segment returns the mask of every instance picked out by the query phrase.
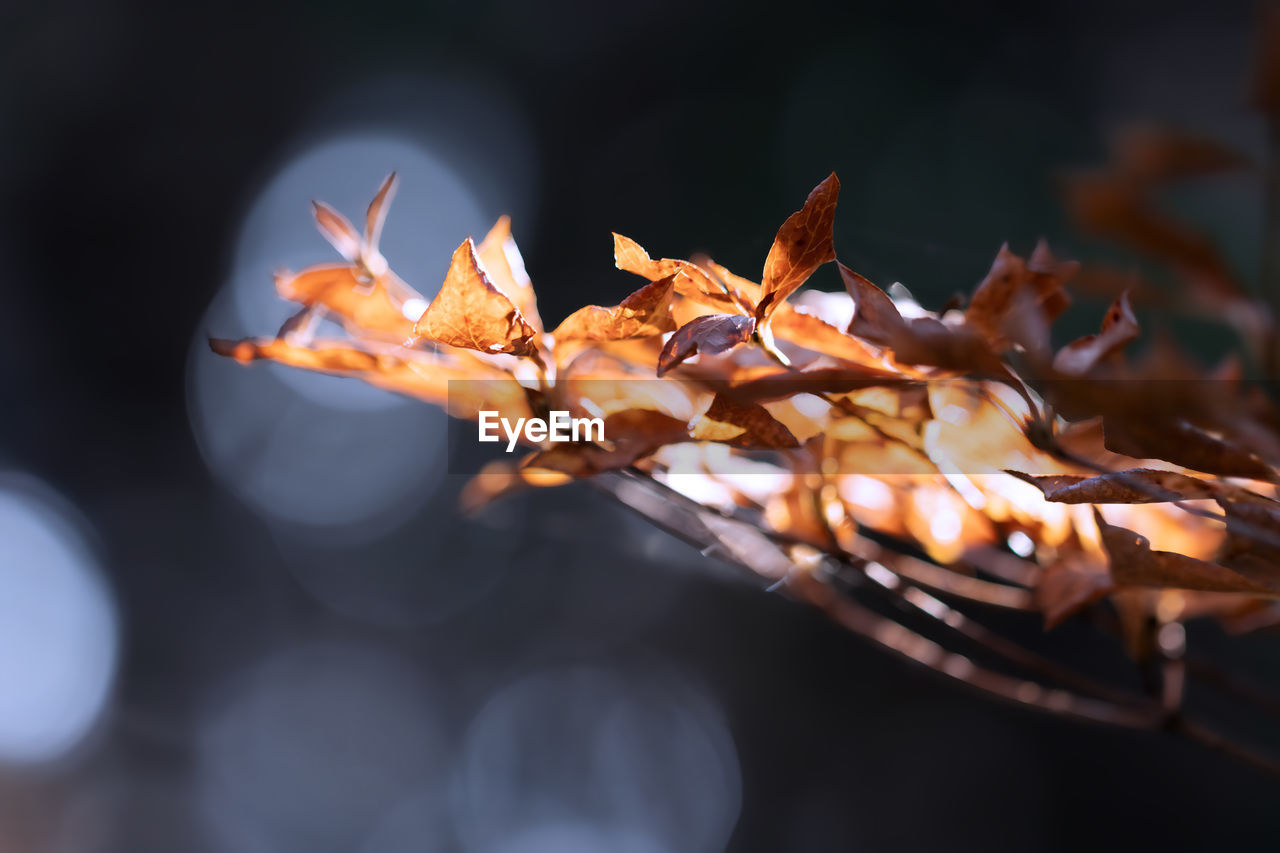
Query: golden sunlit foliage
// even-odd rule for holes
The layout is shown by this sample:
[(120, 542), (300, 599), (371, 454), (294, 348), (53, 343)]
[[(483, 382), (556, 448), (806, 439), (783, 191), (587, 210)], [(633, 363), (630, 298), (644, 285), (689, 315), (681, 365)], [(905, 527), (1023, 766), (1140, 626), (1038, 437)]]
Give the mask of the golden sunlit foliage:
[[(957, 632), (978, 632), (952, 604), (1036, 612), (1049, 629), (1077, 616), (1108, 627), (1135, 661), (1178, 665), (1183, 650), (1167, 627), (1207, 616), (1239, 632), (1280, 623), (1280, 468), (1280, 409), (1232, 363), (1206, 371), (1159, 338), (1136, 359), (1127, 350), (1141, 336), (1130, 294), (1152, 291), (1134, 276), (1057, 259), (1043, 241), (1025, 258), (1003, 246), (966, 301), (937, 314), (920, 307), (900, 286), (884, 289), (837, 261), (846, 294), (799, 293), (817, 268), (836, 261), (836, 176), (820, 182), (766, 250), (759, 284), (708, 259), (653, 259), (635, 240), (614, 234), (615, 265), (645, 281), (617, 306), (584, 306), (548, 332), (505, 217), (480, 243), (461, 242), (435, 299), (427, 300), (393, 273), (376, 244), (396, 184), (394, 174), (378, 189), (363, 234), (327, 205), (316, 204), (317, 225), (345, 259), (277, 279), (279, 294), (303, 306), (274, 339), (211, 342), (215, 351), (247, 363), (259, 358), (352, 378), (448, 407), (457, 418), (492, 409), (513, 418), (560, 410), (605, 420), (605, 440), (529, 447), (522, 462), (492, 462), (463, 493), (471, 511), (514, 491), (588, 478), (656, 523), (827, 611), (835, 620), (899, 652), (1006, 698), (1112, 722), (1148, 724), (1179, 707), (1170, 687), (1153, 707), (1143, 697), (1112, 703), (1109, 693), (1006, 647), (1011, 661), (1062, 687), (1053, 689), (983, 669), (859, 605), (840, 590), (849, 579), (881, 586)], [(1110, 165), (1069, 179), (1068, 205), (1084, 227), (1157, 258), (1182, 283), (1180, 300), (1237, 328), (1255, 356), (1266, 352), (1275, 330), (1206, 238), (1157, 210), (1151, 190), (1165, 180), (1239, 167), (1242, 160), (1201, 140), (1145, 129), (1121, 137)], [(1114, 299), (1095, 333), (1055, 348), (1051, 331), (1077, 281)], [(315, 340), (312, 319), (336, 320), (347, 340)]]

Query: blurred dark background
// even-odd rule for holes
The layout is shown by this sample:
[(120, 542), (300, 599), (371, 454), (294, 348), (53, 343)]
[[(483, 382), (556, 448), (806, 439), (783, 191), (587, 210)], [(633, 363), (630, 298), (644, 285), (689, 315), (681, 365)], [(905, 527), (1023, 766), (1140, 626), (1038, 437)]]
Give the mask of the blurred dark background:
[[(1041, 234), (1071, 255), (1096, 248), (1070, 232), (1053, 187), (1055, 169), (1101, 161), (1108, 131), (1126, 119), (1153, 119), (1201, 131), (1260, 155), (1265, 128), (1243, 103), (1253, 9), (1248, 3), (670, 3), (140, 3), (58, 0), (0, 9), (0, 852), (500, 851), (504, 853), (1156, 849), (1275, 849), (1277, 782), (1243, 766), (1168, 739), (1090, 728), (992, 704), (887, 657), (787, 600), (713, 577), (704, 558), (578, 488), (521, 496), (468, 520), (454, 509), (463, 479), (444, 475), (442, 416), (428, 408), (326, 378), (239, 367), (208, 354), (204, 336), (271, 333), (288, 310), (273, 297), (270, 271), (335, 258), (311, 226), (307, 200), (322, 197), (357, 219), (383, 174), (397, 168), (404, 179), (383, 242), (392, 266), (427, 293), (439, 285), (452, 246), (509, 212), (549, 324), (587, 301), (611, 305), (635, 283), (612, 268), (609, 231), (623, 232), (665, 257), (704, 251), (754, 277), (778, 224), (831, 169), (843, 180), (836, 241), (843, 260), (878, 282), (902, 281), (931, 306), (978, 281), (1002, 240), (1025, 252)], [(1247, 179), (1192, 189), (1180, 202), (1248, 273), (1257, 255), (1260, 201)], [(1233, 644), (1246, 658), (1275, 661), (1265, 639)], [(814, 284), (839, 289), (829, 269)]]

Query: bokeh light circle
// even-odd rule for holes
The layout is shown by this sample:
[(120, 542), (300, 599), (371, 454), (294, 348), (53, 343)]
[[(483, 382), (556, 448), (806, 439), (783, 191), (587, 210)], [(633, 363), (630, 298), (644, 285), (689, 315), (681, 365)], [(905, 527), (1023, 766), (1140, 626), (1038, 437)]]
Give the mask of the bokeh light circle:
[(688, 682), (657, 671), (627, 672), (584, 666), (528, 674), (497, 692), (475, 718), (465, 741), (452, 794), (457, 825), (468, 850), (550, 850), (536, 835), (551, 825), (601, 828), (615, 838), (632, 838), (640, 850), (715, 851), (723, 848), (738, 817), (741, 784), (735, 748), (718, 708)]
[(53, 761), (67, 754), (87, 736), (106, 709), (117, 665), (119, 640), (118, 616), (111, 595), (71, 509), (39, 482), (21, 475), (0, 474), (0, 763), (27, 764)]
[(230, 687), (212, 709), (201, 730), (198, 742), (204, 794), (210, 810), (217, 808), (257, 827), (283, 849), (317, 852), (355, 850), (390, 801), (427, 780), (444, 777), (449, 768), (448, 750), (439, 729), (437, 700), (424, 674), (409, 662), (381, 648), (326, 642), (296, 647), (266, 660)]
[[(336, 261), (336, 254), (315, 229), (309, 201), (323, 198), (360, 225), (368, 201), (386, 173), (397, 170), (402, 183), (382, 235), (382, 250), (398, 274), (429, 296), (439, 287), (453, 250), (467, 236), (482, 236), (498, 214), (482, 210), (463, 176), (441, 157), (407, 136), (363, 130), (344, 133), (307, 146), (266, 182), (245, 217), (228, 281), (195, 333), (188, 363), (188, 409), (200, 451), (220, 482), (270, 521), (325, 531), (330, 541), (357, 542), (373, 539), (412, 514), (438, 486), (445, 444), (445, 416), (435, 409), (351, 379), (330, 377), (268, 364), (247, 370), (208, 351), (206, 336), (271, 335), (297, 307), (278, 298), (272, 282), (273, 270)], [(325, 323), (320, 334), (341, 333), (334, 324)]]

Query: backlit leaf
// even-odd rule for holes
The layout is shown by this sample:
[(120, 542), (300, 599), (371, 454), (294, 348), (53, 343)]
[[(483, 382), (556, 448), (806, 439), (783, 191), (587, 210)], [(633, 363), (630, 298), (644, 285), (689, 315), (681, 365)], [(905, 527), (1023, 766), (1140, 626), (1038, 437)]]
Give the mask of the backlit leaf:
[(802, 209), (791, 215), (779, 229), (765, 262), (762, 284), (763, 293), (755, 313), (758, 320), (765, 321), (787, 297), (802, 285), (820, 265), (835, 260), (833, 236), (834, 215), (840, 187), (834, 172), (811, 191)]
[(331, 312), (352, 333), (373, 336), (395, 343), (402, 343), (414, 335), (414, 320), (405, 315), (405, 302), (392, 297), (384, 281), (370, 282), (362, 277), (360, 269), (352, 265), (334, 264), (311, 267), (296, 274), (284, 272), (277, 274), (275, 281), (277, 291), (282, 298), (310, 307), (321, 307)]
[(1054, 357), (1053, 366), (1057, 372), (1072, 376), (1083, 376), (1092, 370), (1094, 366), (1118, 352), (1138, 337), (1140, 331), (1126, 291), (1111, 306), (1104, 317), (1099, 333), (1080, 338), (1062, 348)]
[(755, 329), (755, 318), (739, 315), (715, 314), (697, 318), (676, 331), (664, 347), (659, 357), (657, 375), (662, 376), (687, 359), (698, 353), (713, 355), (725, 352), (750, 338)]
[(765, 448), (788, 448), (800, 446), (795, 436), (765, 408), (757, 403), (741, 402), (726, 394), (717, 394), (706, 412), (697, 418), (692, 425), (691, 434), (694, 439), (714, 441), (742, 447)]
[(481, 265), (489, 276), (492, 283), (508, 297), (520, 310), (526, 321), (539, 332), (544, 328), (538, 311), (536, 296), (521, 254), (511, 233), (509, 216), (501, 216), (475, 250)]
[(553, 334), (557, 341), (572, 340), (604, 341), (656, 335), (675, 330), (676, 325), (671, 313), (672, 289), (676, 278), (683, 276), (682, 272), (676, 272), (635, 291), (618, 305), (608, 308), (591, 305), (578, 310), (563, 321)]
[(481, 266), (472, 241), (468, 238), (455, 251), (444, 284), (414, 327), (415, 334), (426, 339), (451, 346), (473, 349), (487, 353), (507, 353), (515, 355), (530, 355), (536, 353), (532, 339), (536, 333), (510, 299), (494, 286)]
[(1109, 525), (1095, 509), (1094, 515), (1103, 544), (1110, 558), (1110, 572), (1113, 580), (1118, 584), (1220, 592), (1271, 593), (1270, 588), (1221, 565), (1172, 552), (1153, 550), (1145, 537), (1123, 527)]
[(1148, 469), (1134, 469), (1089, 477), (1065, 475), (1034, 476), (1014, 471), (1008, 472), (1034, 485), (1043, 492), (1046, 500), (1071, 504), (1130, 504), (1210, 499), (1221, 493), (1212, 483), (1172, 471)]

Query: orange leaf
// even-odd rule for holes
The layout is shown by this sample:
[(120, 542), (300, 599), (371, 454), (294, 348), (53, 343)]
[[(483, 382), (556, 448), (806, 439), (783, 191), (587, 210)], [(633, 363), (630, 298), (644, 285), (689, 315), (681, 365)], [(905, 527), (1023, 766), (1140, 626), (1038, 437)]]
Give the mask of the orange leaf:
[(378, 249), (378, 242), (391, 200), (394, 196), (397, 183), (396, 173), (392, 172), (385, 178), (367, 209), (365, 229), (362, 236), (343, 215), (326, 203), (313, 200), (314, 213), (320, 232), (345, 259), (354, 264), (368, 277), (379, 279), (388, 272), (387, 262)]
[(766, 401), (783, 399), (800, 394), (844, 393), (875, 387), (891, 387), (903, 383), (902, 377), (891, 372), (870, 368), (822, 367), (800, 370), (770, 366), (739, 371), (732, 379), (734, 398), (741, 400)]
[(615, 340), (656, 335), (676, 330), (676, 324), (671, 314), (671, 303), (674, 281), (684, 274), (676, 272), (635, 291), (618, 305), (610, 308), (590, 305), (576, 311), (563, 321), (553, 334), (557, 342), (564, 340)]
[(319, 341), (310, 347), (299, 346), (282, 339), (247, 339), (239, 341), (211, 338), (209, 344), (214, 353), (233, 358), (246, 365), (258, 360), (266, 360), (323, 373), (359, 379), (380, 388), (420, 399), (446, 408), (454, 417), (473, 418), (481, 410), (497, 410), (510, 417), (532, 417), (527, 390), (507, 374), (490, 368), (477, 360), (465, 365), (448, 363), (430, 354), (398, 348), (381, 351), (353, 347), (347, 341)]
[(444, 284), (414, 327), (414, 334), (445, 345), (477, 350), (486, 353), (506, 353), (523, 356), (537, 355), (532, 340), (536, 333), (510, 299), (493, 285), (478, 259), (473, 241), (469, 237), (455, 251)]
[(476, 249), (481, 265), (489, 275), (493, 283), (518, 307), (528, 323), (540, 332), (544, 328), (537, 308), (537, 300), (520, 252), (511, 234), (509, 217), (503, 215), (495, 224)]
[(944, 368), (998, 374), (1001, 370), (1001, 363), (984, 338), (971, 329), (951, 327), (932, 317), (903, 318), (893, 301), (879, 288), (870, 281), (841, 264), (837, 264), (846, 287), (855, 302), (855, 314), (848, 329), (849, 333), (891, 350), (899, 363), (914, 365), (930, 365)]
[(740, 402), (724, 394), (717, 394), (706, 412), (694, 420), (691, 432), (693, 439), (713, 441), (739, 447), (766, 448), (790, 448), (800, 446), (795, 436), (765, 408), (757, 403)]
[(1128, 529), (1107, 524), (1095, 508), (1094, 515), (1103, 544), (1110, 558), (1110, 573), (1116, 583), (1125, 585), (1163, 587), (1220, 592), (1238, 592), (1270, 594), (1272, 590), (1263, 584), (1252, 580), (1226, 567), (1173, 552), (1152, 550), (1147, 539)]
[(354, 263), (359, 259), (361, 246), (360, 235), (343, 215), (325, 202), (313, 201), (313, 210), (318, 228), (327, 241), (347, 260)]
[(1104, 446), (1113, 452), (1136, 458), (1157, 458), (1190, 469), (1220, 476), (1241, 477), (1259, 480), (1273, 480), (1276, 474), (1268, 465), (1247, 449), (1231, 441), (1216, 436), (1182, 419), (1143, 419), (1139, 413), (1129, 417), (1105, 417), (1104, 422)]
[(1109, 358), (1138, 337), (1140, 331), (1126, 291), (1111, 306), (1104, 317), (1099, 334), (1082, 337), (1063, 347), (1054, 357), (1053, 366), (1057, 372), (1072, 376), (1086, 375), (1099, 362)]
[(1113, 504), (1132, 504), (1209, 499), (1221, 493), (1216, 484), (1171, 471), (1148, 469), (1135, 469), (1088, 477), (1062, 475), (1034, 476), (1015, 471), (1007, 471), (1012, 475), (1034, 485), (1043, 492), (1046, 500), (1070, 504), (1094, 503)]
[(759, 321), (765, 321), (781, 302), (802, 285), (819, 265), (835, 260), (833, 229), (835, 209), (840, 187), (837, 176), (833, 173), (811, 191), (802, 209), (791, 215), (779, 230), (765, 262), (762, 282), (763, 294), (754, 314)]
[(398, 182), (396, 173), (392, 172), (384, 180), (367, 209), (364, 236), (364, 247), (366, 252), (377, 251), (381, 233), (391, 201), (394, 197)]
[(1224, 564), (1253, 580), (1263, 583), (1274, 589), (1280, 589), (1280, 503), (1243, 491), (1232, 501), (1221, 495), (1215, 499), (1226, 515), (1228, 536), (1220, 558)]
[(1006, 244), (1001, 247), (989, 272), (977, 288), (965, 313), (965, 323), (977, 329), (992, 343), (1004, 344), (1025, 317), (1019, 316), (1029, 308), (1038, 310), (1046, 322), (1052, 321), (1068, 306), (1069, 300), (1063, 291), (1063, 286), (1079, 269), (1078, 262), (1058, 262), (1045, 242), (1041, 241), (1027, 261), (1010, 251)]
[(664, 446), (689, 440), (687, 425), (684, 421), (656, 411), (645, 409), (631, 409), (614, 413), (604, 418), (604, 432), (608, 446), (589, 443), (567, 444), (556, 444), (527, 458), (522, 464), (525, 468), (560, 472), (576, 478), (588, 477), (606, 471), (624, 468)]
[(723, 276), (718, 281), (697, 265), (688, 261), (669, 259), (653, 260), (637, 242), (614, 232), (614, 252), (616, 268), (656, 281), (679, 272), (684, 272), (686, 277), (675, 281), (677, 292), (697, 302), (724, 310), (745, 311), (748, 305), (747, 300), (725, 281)]
[(875, 352), (862, 341), (849, 335), (818, 317), (784, 303), (772, 317), (771, 330), (776, 338), (818, 353), (869, 367), (880, 367), (882, 362)]
[(311, 307), (322, 307), (336, 314), (348, 331), (357, 336), (374, 335), (392, 343), (402, 343), (414, 335), (414, 322), (403, 314), (401, 302), (393, 298), (382, 280), (370, 282), (363, 278), (358, 267), (346, 264), (313, 266), (296, 274), (278, 273), (275, 282), (280, 297)]
[(1056, 627), (1086, 607), (1104, 598), (1114, 587), (1111, 577), (1105, 569), (1079, 560), (1058, 562), (1046, 568), (1037, 582), (1032, 600), (1044, 616), (1046, 630)]
[(836, 263), (844, 284), (855, 304), (855, 313), (847, 332), (879, 345), (891, 347), (894, 339), (906, 330), (906, 322), (889, 296), (869, 280), (840, 263)]

